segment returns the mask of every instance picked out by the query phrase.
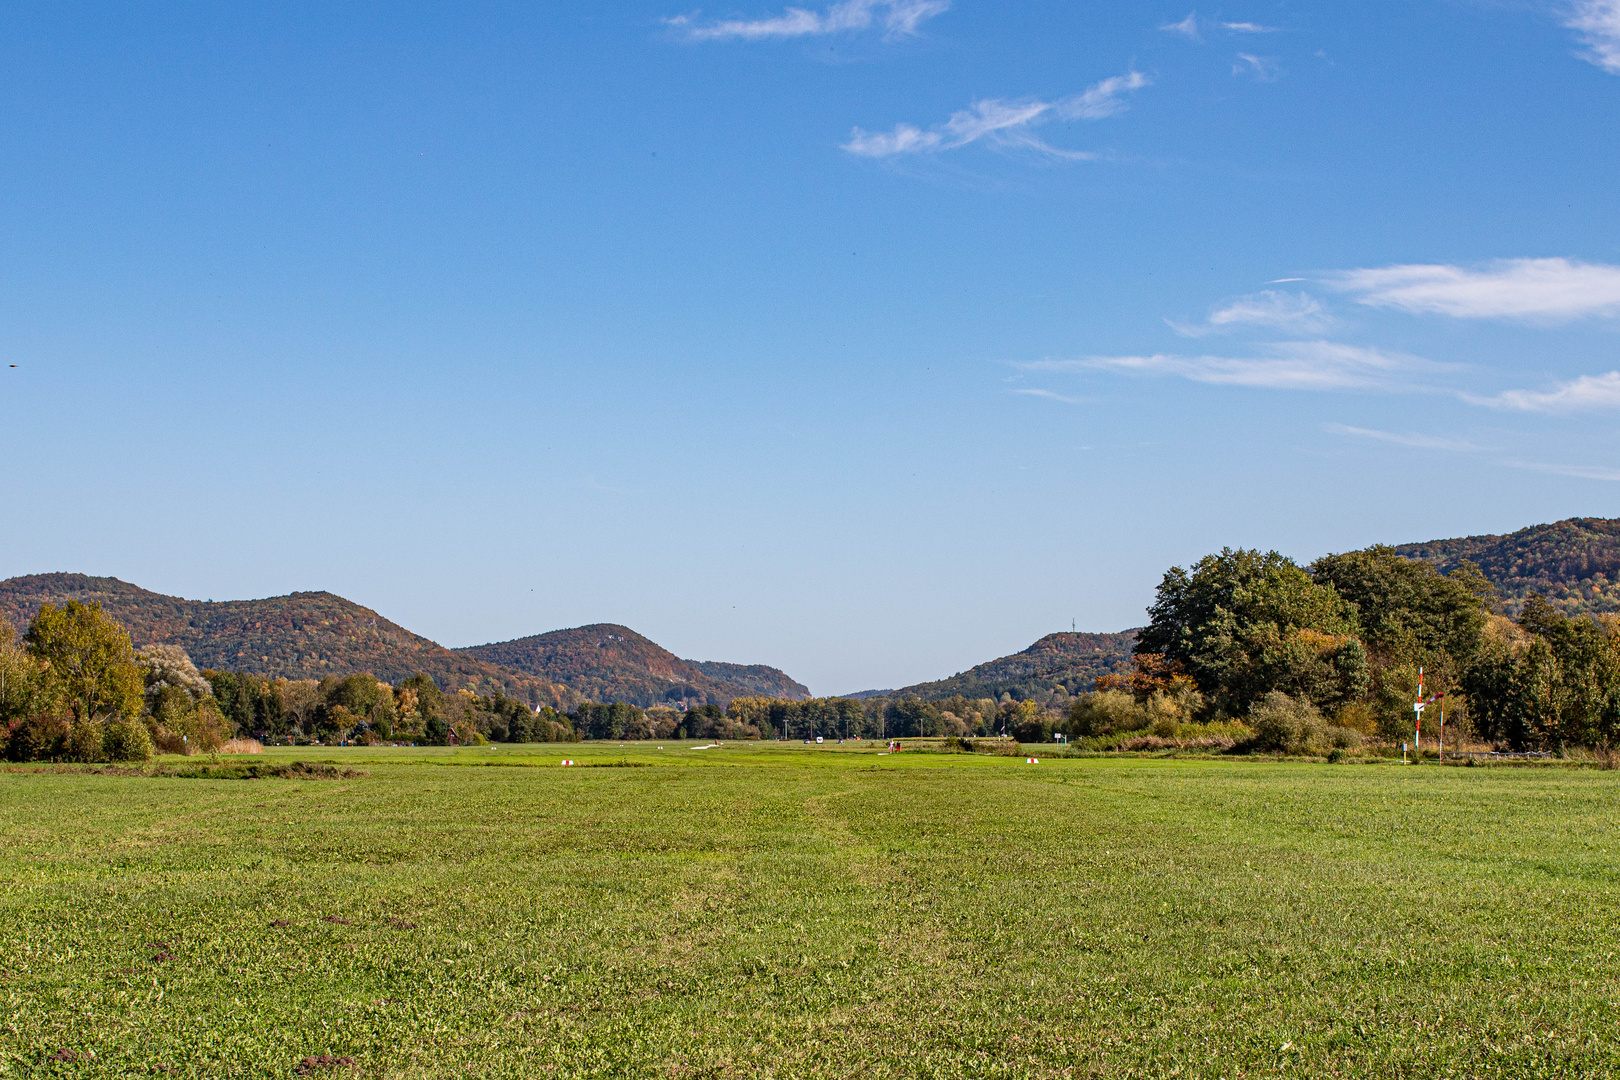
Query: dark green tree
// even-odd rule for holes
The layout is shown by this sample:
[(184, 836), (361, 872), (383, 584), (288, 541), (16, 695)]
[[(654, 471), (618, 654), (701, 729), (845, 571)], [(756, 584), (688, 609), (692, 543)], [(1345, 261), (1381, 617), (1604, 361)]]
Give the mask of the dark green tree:
[(1520, 636), (1492, 635), (1477, 652), (1462, 676), (1477, 731), (1487, 738), (1519, 748), (1574, 745), (1612, 746), (1620, 741), (1620, 644), (1612, 627), (1588, 617), (1567, 618), (1542, 597), (1533, 593), (1525, 602), (1518, 623)]
[(1376, 546), (1367, 549), (1322, 557), (1308, 569), (1315, 582), (1332, 587), (1340, 597), (1355, 604), (1361, 639), (1375, 657), (1436, 667), (1443, 663), (1464, 662), (1479, 646), (1494, 589), (1471, 563), (1464, 563), (1449, 576), (1441, 574), (1432, 564), (1402, 557), (1390, 546)]
[(430, 745), (443, 745), (448, 741), (449, 726), (446, 716), (446, 705), (443, 693), (431, 677), (420, 671), (399, 683), (398, 691), (409, 690), (415, 694), (416, 706), (422, 718), (425, 741)]
[(1166, 573), (1150, 610), (1150, 625), (1140, 634), (1135, 650), (1137, 654), (1158, 654), (1182, 667), (1214, 707), (1231, 715), (1245, 715), (1250, 705), (1274, 689), (1330, 709), (1359, 697), (1369, 684), (1368, 658), (1360, 639), (1356, 609), (1329, 584), (1318, 582), (1291, 560), (1278, 553), (1226, 548), (1195, 563), (1190, 571), (1177, 567)]

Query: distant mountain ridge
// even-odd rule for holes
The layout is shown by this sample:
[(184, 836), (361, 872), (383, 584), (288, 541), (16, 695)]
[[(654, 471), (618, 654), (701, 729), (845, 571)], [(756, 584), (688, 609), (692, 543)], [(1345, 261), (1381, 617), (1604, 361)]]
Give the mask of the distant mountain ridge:
[[(328, 592), (302, 592), (258, 600), (198, 601), (156, 593), (115, 578), (53, 572), (0, 580), (0, 613), (21, 632), (44, 603), (95, 602), (127, 628), (136, 647), (163, 642), (183, 646), (199, 668), (231, 669), (296, 680), (366, 672), (393, 683), (423, 671), (448, 689), (490, 694), (498, 691), (536, 707), (547, 704), (566, 711), (586, 700), (625, 700), (643, 706), (680, 700), (724, 705), (737, 696), (809, 697), (808, 689), (772, 666), (684, 661), (625, 627), (600, 625), (468, 649), (451, 649), (406, 630), (370, 609)], [(625, 646), (614, 651), (583, 647), (597, 629), (624, 640)], [(549, 664), (537, 664), (524, 657), (522, 645), (545, 639)], [(508, 665), (481, 653), (510, 654), (520, 662)]]
[(328, 592), (302, 592), (264, 599), (220, 602), (187, 600), (150, 591), (114, 578), (55, 572), (0, 580), (0, 612), (19, 630), (27, 626), (42, 603), (95, 602), (127, 628), (135, 645), (168, 643), (183, 646), (199, 668), (242, 670), (274, 677), (313, 679), (365, 671), (394, 683), (422, 670), (450, 689), (469, 689), (486, 694), (498, 691), (531, 704), (570, 709), (582, 699), (570, 688), (529, 674), (506, 669), (454, 651), (400, 627), (374, 611)]
[(1397, 545), (1394, 550), (1407, 557), (1429, 561), (1447, 573), (1465, 559), (1474, 562), (1500, 591), (1503, 611), (1516, 617), (1530, 593), (1540, 593), (1565, 615), (1594, 614), (1620, 611), (1620, 519), (1572, 518), (1548, 524), (1531, 526), (1509, 534), (1476, 536)]
[(715, 661), (687, 661), (705, 675), (719, 682), (739, 686), (756, 696), (779, 697), (806, 701), (811, 695), (808, 687), (792, 679), (781, 670), (764, 665), (744, 665)]
[(942, 700), (959, 694), (968, 698), (1000, 698), (1003, 693), (1020, 700), (1025, 698), (1046, 702), (1061, 686), (1064, 697), (1091, 691), (1098, 676), (1128, 670), (1137, 632), (1133, 629), (1115, 633), (1060, 632), (1044, 636), (1026, 649), (976, 666), (947, 679), (921, 683), (886, 693), (895, 698), (915, 696), (925, 700)]
[[(367, 671), (393, 683), (422, 670), (448, 688), (503, 693), (531, 704), (569, 709), (587, 699), (649, 705), (683, 702), (724, 704), (741, 695), (808, 699), (810, 690), (774, 667), (681, 659), (643, 636), (616, 624), (597, 624), (468, 648), (449, 649), (402, 628), (370, 609), (328, 592), (303, 592), (257, 600), (197, 601), (156, 593), (113, 578), (54, 572), (0, 580), (0, 613), (21, 631), (44, 602), (94, 601), (126, 625), (136, 645), (165, 642), (183, 646), (200, 667), (227, 668), (280, 677), (316, 679)], [(1464, 559), (1475, 562), (1500, 591), (1502, 611), (1516, 616), (1528, 595), (1539, 592), (1567, 615), (1620, 612), (1620, 519), (1572, 518), (1500, 535), (1484, 535), (1397, 545), (1395, 551), (1451, 571)], [(1045, 636), (1026, 649), (943, 679), (891, 690), (862, 692), (859, 697), (1000, 698), (1003, 694), (1047, 702), (1090, 690), (1098, 676), (1127, 670), (1136, 630), (1115, 633), (1058, 633)]]
[(570, 686), (595, 701), (624, 701), (644, 707), (677, 704), (726, 704), (735, 697), (768, 696), (805, 700), (810, 696), (809, 689), (770, 666), (686, 661), (630, 629), (616, 624), (596, 624), (456, 650), (465, 655)]

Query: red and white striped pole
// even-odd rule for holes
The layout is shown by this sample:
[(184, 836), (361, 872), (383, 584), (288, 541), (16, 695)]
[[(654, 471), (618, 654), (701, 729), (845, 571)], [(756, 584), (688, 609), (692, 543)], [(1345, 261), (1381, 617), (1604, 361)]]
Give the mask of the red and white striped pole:
[(1424, 670), (1420, 665), (1417, 692), (1417, 700), (1414, 704), (1415, 719), (1414, 724), (1414, 751), (1416, 760), (1421, 762), (1421, 716), (1424, 706), (1423, 694)]

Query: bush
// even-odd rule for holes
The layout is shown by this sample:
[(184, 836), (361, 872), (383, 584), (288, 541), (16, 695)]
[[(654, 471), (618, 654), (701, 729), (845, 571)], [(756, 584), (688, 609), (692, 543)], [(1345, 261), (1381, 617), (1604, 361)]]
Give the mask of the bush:
[(970, 746), (975, 753), (990, 755), (1011, 756), (1020, 756), (1024, 753), (1024, 749), (1018, 741), (1010, 739), (987, 738), (974, 740), (964, 740), (964, 746)]
[(157, 753), (182, 755), (192, 752), (188, 741), (178, 732), (173, 731), (154, 721), (148, 725), (149, 740)]
[(178, 725), (182, 734), (186, 736), (185, 745), (189, 753), (217, 752), (227, 739), (235, 735), (232, 727), (220, 711), (212, 698), (206, 698), (182, 717)]
[(1335, 725), (1352, 730), (1362, 736), (1378, 735), (1379, 727), (1379, 717), (1372, 707), (1362, 702), (1354, 702), (1340, 709), (1334, 716), (1333, 721)]
[(1010, 733), (1017, 742), (1024, 743), (1048, 743), (1052, 741), (1052, 720), (1048, 717), (1041, 714), (1020, 719), (1011, 729)]
[[(1308, 700), (1290, 697), (1279, 691), (1272, 691), (1251, 707), (1249, 724), (1255, 733), (1251, 745), (1253, 749), (1281, 753), (1323, 753), (1359, 748), (1363, 742), (1363, 733), (1343, 723), (1330, 723), (1324, 720), (1319, 710)], [(1354, 713), (1347, 717), (1343, 711), (1336, 719), (1360, 719)]]
[(14, 761), (58, 760), (64, 757), (69, 730), (67, 719), (51, 714), (44, 714), (25, 718), (15, 722), (10, 727), (6, 749), (8, 759)]
[(95, 721), (80, 721), (71, 725), (67, 735), (65, 746), (65, 756), (70, 760), (77, 762), (97, 762), (103, 758), (103, 725)]
[(1325, 732), (1328, 744), (1337, 750), (1360, 748), (1363, 742), (1363, 736), (1359, 731), (1351, 727), (1339, 725), (1329, 725)]
[(458, 743), (463, 746), (481, 746), (488, 745), (488, 741), (485, 737), (471, 721), (460, 721), (452, 729)]
[(1272, 690), (1250, 708), (1248, 724), (1254, 732), (1253, 747), (1260, 751), (1297, 753), (1303, 751), (1309, 743), (1322, 741), (1325, 726), (1319, 711), (1309, 700), (1292, 698), (1281, 691)]
[(1150, 726), (1153, 718), (1147, 709), (1140, 705), (1130, 693), (1117, 690), (1104, 690), (1081, 696), (1071, 705), (1067, 725), (1067, 734), (1071, 737), (1086, 737), (1108, 735), (1118, 732), (1142, 730)]
[(151, 760), (155, 750), (144, 724), (122, 720), (115, 720), (106, 724), (103, 734), (102, 748), (107, 760), (117, 762), (145, 762)]

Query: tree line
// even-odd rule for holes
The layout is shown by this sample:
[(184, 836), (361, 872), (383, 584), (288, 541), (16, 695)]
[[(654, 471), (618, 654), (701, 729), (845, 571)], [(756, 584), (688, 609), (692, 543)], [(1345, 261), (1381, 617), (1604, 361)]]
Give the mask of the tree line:
[(959, 737), (1004, 735), (1031, 743), (1055, 738), (1114, 740), (1123, 735), (1200, 738), (1239, 750), (1332, 752), (1373, 740), (1407, 742), (1414, 735), (1414, 701), (1428, 701), (1423, 738), (1432, 740), (1442, 711), (1452, 743), (1474, 739), (1517, 750), (1574, 746), (1609, 748), (1620, 744), (1620, 614), (1565, 616), (1543, 597), (1531, 595), (1514, 619), (1503, 614), (1496, 589), (1477, 567), (1464, 560), (1447, 573), (1385, 545), (1299, 563), (1278, 553), (1228, 548), (1164, 575), (1135, 646), (1129, 671), (1098, 677), (1089, 693), (1035, 700), (954, 697), (928, 702), (915, 697), (794, 701), (737, 698), (725, 711), (741, 735), (768, 737)]
[(127, 630), (94, 604), (44, 605), (21, 637), (0, 619), (0, 749), (9, 760), (143, 760), (155, 754), (214, 750), (236, 735), (272, 742), (459, 744), (607, 739), (888, 738), (1005, 736), (1028, 742), (1145, 733), (1168, 736), (1201, 727), (1251, 749), (1298, 750), (1350, 746), (1369, 736), (1395, 742), (1411, 735), (1419, 686), (1444, 711), (1450, 733), (1519, 749), (1620, 744), (1620, 615), (1564, 615), (1540, 596), (1529, 597), (1515, 620), (1497, 612), (1495, 588), (1466, 561), (1447, 574), (1382, 546), (1297, 564), (1279, 553), (1230, 548), (1164, 574), (1126, 672), (1104, 676), (1061, 709), (1014, 698), (816, 698), (803, 701), (750, 696), (682, 710), (617, 703), (585, 703), (568, 712), (468, 690), (447, 692), (423, 672), (392, 685), (365, 673), (298, 681), (223, 670), (199, 671), (176, 645), (132, 646)]
[(239, 736), (269, 743), (408, 743), (418, 745), (555, 742), (600, 739), (878, 738), (1016, 733), (1038, 738), (1040, 709), (1033, 703), (955, 697), (942, 701), (829, 698), (800, 700), (748, 697), (681, 710), (664, 707), (641, 708), (625, 702), (586, 703), (567, 713), (546, 706), (538, 710), (500, 693), (447, 692), (423, 672), (392, 685), (365, 673), (303, 681), (228, 670), (198, 670), (181, 647), (160, 644), (134, 649), (127, 630), (97, 605), (70, 601), (61, 608), (44, 604), (22, 637), (0, 620), (0, 753), (11, 760), (143, 761), (158, 753), (210, 752)]
[(198, 670), (179, 646), (155, 644), (136, 650), (126, 629), (96, 605), (70, 601), (62, 607), (44, 604), (22, 636), (0, 618), (0, 754), (9, 760), (144, 761), (156, 754), (210, 752), (239, 736), (271, 742), (474, 744), (490, 741), (555, 742), (579, 739), (573, 717), (548, 707), (537, 712), (505, 695), (481, 696), (466, 690), (448, 694), (427, 674), (418, 673), (393, 686), (368, 674), (332, 676), (319, 681), (272, 678), (243, 672)]
[(1516, 620), (1496, 612), (1496, 589), (1474, 565), (1464, 560), (1448, 574), (1382, 545), (1323, 558), (1303, 567), (1275, 552), (1227, 549), (1165, 574), (1137, 643), (1130, 674), (1101, 681), (1100, 691), (1128, 695), (1136, 705), (1196, 721), (1246, 723), (1256, 732), (1258, 746), (1268, 749), (1361, 736), (1403, 741), (1414, 733), (1414, 704), (1421, 696), (1431, 702), (1423, 728), (1432, 739), (1436, 714), (1443, 707), (1448, 730), (1459, 739), (1474, 737), (1516, 749), (1578, 745), (1608, 747), (1620, 740), (1620, 616), (1564, 616), (1539, 595), (1528, 598)]

